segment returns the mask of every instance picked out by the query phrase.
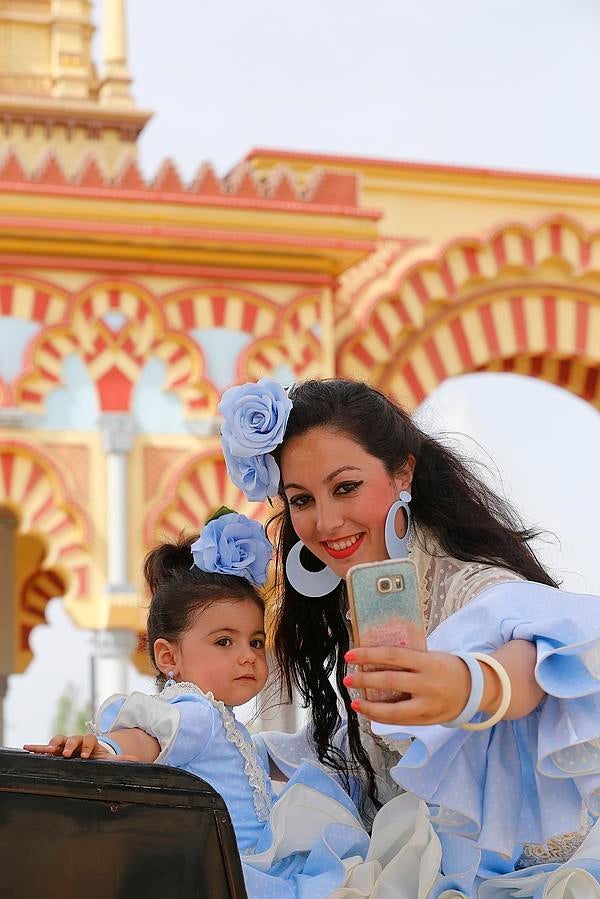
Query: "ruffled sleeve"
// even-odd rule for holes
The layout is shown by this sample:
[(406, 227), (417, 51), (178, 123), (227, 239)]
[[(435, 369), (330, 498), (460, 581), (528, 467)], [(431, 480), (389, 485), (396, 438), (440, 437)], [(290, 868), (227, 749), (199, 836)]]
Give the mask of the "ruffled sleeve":
[(215, 712), (210, 702), (201, 695), (189, 693), (181, 693), (168, 700), (158, 697), (135, 692), (127, 696), (114, 695), (104, 702), (98, 711), (95, 724), (91, 724), (93, 732), (100, 734), (126, 728), (139, 728), (157, 739), (161, 749), (155, 763), (187, 768), (192, 760), (202, 756), (213, 737)]
[(316, 760), (316, 754), (308, 734), (308, 728), (305, 726), (298, 731), (293, 733), (273, 731), (263, 731), (252, 736), (253, 743), (267, 770), (269, 770), (269, 757), (273, 760), (279, 769), (287, 778), (291, 778), (304, 760)]
[(469, 837), (480, 848), (512, 855), (515, 846), (527, 842), (543, 842), (554, 835), (580, 830), (582, 799), (594, 815), (600, 814), (600, 598), (573, 594), (531, 582), (509, 582), (486, 589), (475, 601), (440, 624), (427, 640), (430, 650), (492, 652), (511, 639), (523, 639), (537, 644), (536, 680), (547, 695), (536, 711), (517, 721), (502, 721), (489, 731), (471, 732), (439, 726), (414, 727), (373, 724), (373, 732), (395, 739), (414, 738), (410, 748), (390, 773), (401, 786), (417, 794), (432, 806), (432, 819), (443, 832)]

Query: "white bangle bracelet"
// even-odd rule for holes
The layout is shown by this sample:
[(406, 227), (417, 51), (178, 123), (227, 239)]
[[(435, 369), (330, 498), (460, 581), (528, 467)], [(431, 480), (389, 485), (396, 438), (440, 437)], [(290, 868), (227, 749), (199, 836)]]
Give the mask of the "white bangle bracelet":
[(477, 713), (483, 697), (484, 689), (484, 678), (481, 666), (474, 653), (453, 652), (459, 658), (465, 663), (469, 670), (471, 684), (469, 697), (461, 713), (453, 719), (447, 722), (443, 722), (441, 726), (452, 728), (459, 728), (469, 723)]
[(512, 688), (510, 679), (503, 665), (494, 657), (483, 653), (474, 652), (470, 654), (479, 662), (487, 665), (492, 668), (499, 678), (502, 690), (502, 695), (500, 703), (495, 713), (489, 718), (474, 724), (466, 724), (462, 725), (462, 729), (474, 731), (479, 731), (491, 728), (503, 718), (510, 704), (512, 695)]
[(105, 735), (101, 735), (103, 736), (97, 738), (99, 745), (109, 751), (115, 756), (119, 755), (121, 753), (121, 749), (115, 741), (108, 739)]

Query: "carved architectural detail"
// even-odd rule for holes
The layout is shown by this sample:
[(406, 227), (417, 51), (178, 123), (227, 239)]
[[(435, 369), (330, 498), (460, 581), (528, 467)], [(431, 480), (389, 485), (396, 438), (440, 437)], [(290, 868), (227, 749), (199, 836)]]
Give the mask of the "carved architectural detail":
[(216, 450), (189, 459), (174, 470), (167, 482), (163, 484), (161, 496), (151, 505), (146, 519), (144, 541), (147, 547), (153, 545), (157, 539), (175, 539), (183, 530), (195, 534), (211, 514), (223, 505), (262, 521), (266, 511), (263, 504), (248, 502), (241, 491), (230, 482), (220, 450)]
[(598, 371), (600, 358), (600, 232), (589, 233), (577, 223), (562, 216), (544, 221), (534, 228), (514, 224), (494, 230), (485, 240), (459, 240), (442, 249), (438, 256), (403, 268), (399, 260), (396, 290), (373, 301), (368, 309), (363, 310), (352, 334), (342, 343), (337, 353), (340, 373), (371, 380), (412, 406), (418, 404), (445, 378), (471, 371), (516, 371), (547, 379), (600, 406)]

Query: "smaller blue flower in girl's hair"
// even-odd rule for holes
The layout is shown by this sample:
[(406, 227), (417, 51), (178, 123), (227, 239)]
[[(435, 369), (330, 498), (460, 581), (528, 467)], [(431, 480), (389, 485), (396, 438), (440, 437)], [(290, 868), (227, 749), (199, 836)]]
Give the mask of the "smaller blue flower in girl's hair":
[(263, 586), (267, 579), (267, 572), (272, 553), (272, 547), (261, 524), (241, 514), (233, 512), (211, 520), (205, 525), (199, 538), (191, 547), (194, 563), (200, 569), (207, 572), (242, 576), (259, 586)]

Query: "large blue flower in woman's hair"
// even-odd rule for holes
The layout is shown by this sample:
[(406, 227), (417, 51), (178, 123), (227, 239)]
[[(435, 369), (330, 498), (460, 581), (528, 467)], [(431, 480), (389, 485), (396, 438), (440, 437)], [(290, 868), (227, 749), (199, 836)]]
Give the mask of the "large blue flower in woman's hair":
[(233, 481), (251, 501), (261, 501), (276, 494), (279, 486), (279, 468), (270, 454), (283, 440), (292, 404), (283, 387), (276, 382), (264, 378), (256, 383), (248, 383), (228, 389), (223, 395), (219, 407), (224, 419), (221, 430), (223, 451), (229, 473)]

